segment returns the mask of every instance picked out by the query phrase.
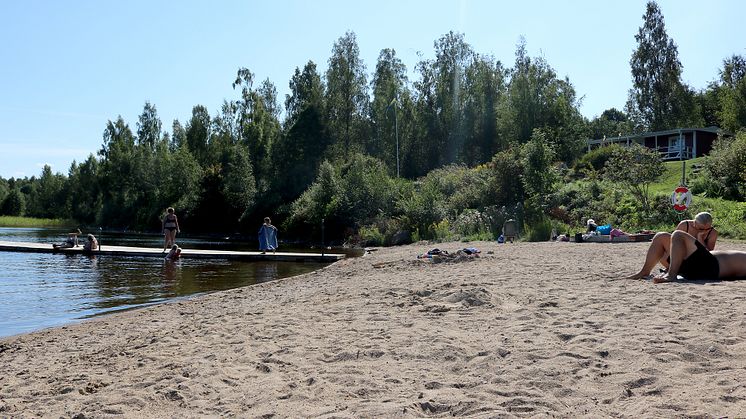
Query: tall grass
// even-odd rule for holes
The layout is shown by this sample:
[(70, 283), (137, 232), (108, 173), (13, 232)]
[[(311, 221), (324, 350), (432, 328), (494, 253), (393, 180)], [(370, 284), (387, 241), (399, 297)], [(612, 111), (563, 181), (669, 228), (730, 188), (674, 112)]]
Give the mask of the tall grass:
[(56, 219), (36, 218), (12, 216), (0, 216), (0, 227), (17, 227), (32, 228), (55, 227), (64, 228), (66, 227), (73, 228), (77, 226), (76, 222), (72, 220), (62, 219)]

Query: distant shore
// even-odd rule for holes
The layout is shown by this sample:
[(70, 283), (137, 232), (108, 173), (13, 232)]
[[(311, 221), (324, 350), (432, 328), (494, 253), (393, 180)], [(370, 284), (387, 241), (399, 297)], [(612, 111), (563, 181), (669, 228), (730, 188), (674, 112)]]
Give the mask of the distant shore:
[[(18, 417), (203, 417), (208, 416), (277, 417), (568, 416), (604, 417), (741, 416), (746, 409), (746, 333), (744, 311), (746, 281), (661, 284), (617, 279), (638, 269), (648, 243), (455, 243), (420, 244), (376, 250), (363, 257), (346, 259), (309, 274), (107, 316), (72, 325), (0, 339), (0, 416)], [(442, 258), (440, 264), (415, 257), (434, 247), (453, 252), (466, 246), (481, 249), (481, 257)], [(717, 248), (746, 250), (745, 243), (723, 242)]]

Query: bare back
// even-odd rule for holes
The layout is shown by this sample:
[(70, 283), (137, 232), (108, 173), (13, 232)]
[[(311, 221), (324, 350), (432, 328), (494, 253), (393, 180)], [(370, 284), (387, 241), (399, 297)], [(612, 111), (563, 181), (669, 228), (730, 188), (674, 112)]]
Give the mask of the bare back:
[(746, 277), (746, 252), (738, 251), (724, 251), (713, 251), (712, 254), (717, 258), (719, 266), (719, 277), (724, 278)]

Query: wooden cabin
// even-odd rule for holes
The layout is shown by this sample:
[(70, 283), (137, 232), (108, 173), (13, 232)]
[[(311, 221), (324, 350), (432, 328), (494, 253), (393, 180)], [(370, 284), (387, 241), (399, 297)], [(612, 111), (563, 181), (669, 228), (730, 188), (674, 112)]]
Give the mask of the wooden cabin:
[(603, 146), (614, 144), (620, 144), (626, 146), (636, 143), (659, 152), (664, 161), (673, 160), (686, 160), (708, 154), (719, 135), (729, 135), (716, 126), (704, 128), (684, 128), (662, 131), (603, 138), (604, 139), (588, 139), (588, 151)]

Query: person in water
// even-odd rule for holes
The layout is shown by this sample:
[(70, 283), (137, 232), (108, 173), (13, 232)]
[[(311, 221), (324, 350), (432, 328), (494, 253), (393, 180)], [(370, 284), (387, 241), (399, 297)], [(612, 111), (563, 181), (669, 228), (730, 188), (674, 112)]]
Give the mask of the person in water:
[(264, 217), (264, 224), (260, 228), (258, 234), (260, 252), (263, 254), (268, 250), (275, 252), (278, 246), (277, 239), (277, 228), (271, 224), (271, 221), (269, 217)]
[(174, 244), (173, 244), (169, 252), (165, 257), (165, 259), (170, 260), (174, 260), (179, 259), (181, 254), (182, 250), (178, 245)]
[(177, 215), (176, 217), (174, 208), (171, 207), (167, 208), (167, 212), (162, 221), (162, 231), (164, 234), (164, 247), (163, 251), (175, 244), (175, 239), (176, 235), (180, 230)]
[[(705, 245), (692, 235), (679, 229), (670, 234), (670, 243), (668, 247), (670, 255), (670, 263), (667, 271), (652, 278), (654, 283), (670, 282), (677, 279), (677, 274), (689, 280), (717, 279), (746, 277), (746, 251), (710, 251)], [(642, 269), (637, 273), (627, 278), (634, 279), (640, 279), (648, 277), (652, 269), (660, 259), (662, 255), (662, 247), (655, 245), (652, 242)]]

